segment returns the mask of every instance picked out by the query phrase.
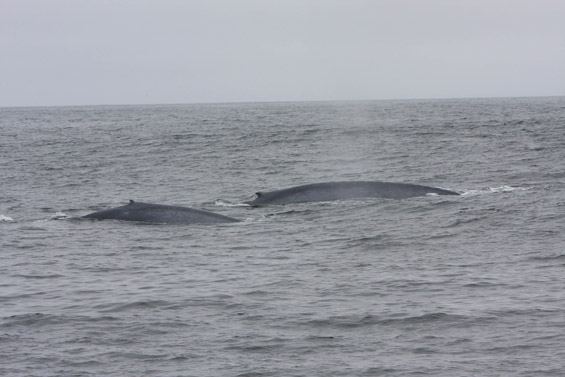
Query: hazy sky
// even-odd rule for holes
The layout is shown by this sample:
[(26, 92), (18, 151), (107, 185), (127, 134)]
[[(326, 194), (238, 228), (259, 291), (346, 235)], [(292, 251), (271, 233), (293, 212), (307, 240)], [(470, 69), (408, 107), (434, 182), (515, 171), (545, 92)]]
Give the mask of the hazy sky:
[(477, 97), (565, 95), (565, 0), (130, 0), (0, 0), (0, 106), (222, 102)]

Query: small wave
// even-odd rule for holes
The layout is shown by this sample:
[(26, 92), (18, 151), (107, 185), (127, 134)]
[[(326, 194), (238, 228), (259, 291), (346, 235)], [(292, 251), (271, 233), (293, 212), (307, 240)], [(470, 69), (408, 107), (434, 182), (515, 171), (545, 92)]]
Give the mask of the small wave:
[(402, 369), (387, 368), (385, 367), (371, 367), (367, 369), (360, 375), (365, 376), (389, 376), (400, 375), (406, 372)]
[(416, 316), (388, 319), (384, 320), (383, 323), (388, 324), (394, 324), (398, 323), (407, 324), (414, 324), (434, 322), (443, 321), (454, 321), (460, 319), (464, 317), (457, 315), (450, 315), (446, 313), (440, 312), (434, 313), (428, 313)]
[(52, 324), (56, 316), (50, 314), (38, 313), (28, 313), (24, 314), (20, 314), (2, 318), (2, 322), (0, 325), (2, 327), (25, 326), (38, 325)]
[(285, 340), (283, 339), (277, 338), (272, 340), (273, 343), (264, 344), (260, 345), (254, 344), (247, 344), (245, 343), (237, 345), (234, 345), (226, 347), (227, 350), (233, 350), (241, 352), (258, 353), (271, 353), (281, 349), (285, 347)]
[(558, 261), (565, 260), (565, 254), (555, 254), (557, 255), (538, 256), (536, 256), (529, 258), (529, 260), (536, 261)]
[(0, 223), (3, 222), (15, 222), (15, 220), (13, 218), (3, 215), (0, 214)]
[(63, 275), (57, 274), (47, 274), (43, 275), (39, 274), (17, 274), (12, 276), (17, 277), (29, 279), (47, 279), (63, 277)]
[(140, 301), (125, 303), (121, 303), (105, 304), (94, 307), (102, 312), (118, 312), (130, 310), (138, 310), (162, 308), (166, 308), (171, 306), (170, 302), (162, 300), (153, 300), (149, 301)]
[(435, 313), (430, 313), (414, 316), (401, 316), (397, 318), (384, 317), (372, 315), (359, 316), (341, 316), (310, 320), (304, 324), (314, 327), (321, 328), (329, 327), (334, 328), (358, 328), (376, 326), (405, 326), (407, 325), (416, 326), (428, 324), (446, 325), (447, 326), (455, 324), (460, 325), (464, 325), (468, 323), (475, 323), (483, 320), (486, 318), (474, 318), (462, 315), (439, 312)]
[(489, 314), (499, 318), (508, 318), (514, 316), (521, 316), (529, 318), (544, 318), (555, 317), (562, 310), (558, 308), (535, 308), (516, 308), (496, 310), (491, 311), (487, 314)]
[(41, 313), (37, 313), (27, 313), (14, 315), (0, 318), (0, 327), (11, 328), (9, 327), (22, 326), (26, 327), (33, 326), (40, 326), (51, 325), (68, 324), (72, 322), (99, 322), (114, 321), (119, 318), (106, 315), (102, 316), (74, 316), (60, 315)]
[(353, 328), (369, 326), (380, 324), (383, 320), (382, 318), (368, 314), (370, 315), (358, 316), (333, 316), (328, 318), (311, 320), (305, 323), (306, 325), (318, 328), (332, 327), (335, 328)]

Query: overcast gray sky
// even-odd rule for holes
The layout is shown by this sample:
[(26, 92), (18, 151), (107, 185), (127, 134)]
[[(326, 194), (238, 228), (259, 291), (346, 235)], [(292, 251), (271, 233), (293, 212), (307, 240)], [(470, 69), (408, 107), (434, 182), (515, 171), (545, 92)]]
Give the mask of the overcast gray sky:
[(177, 103), (431, 98), (565, 95), (565, 0), (152, 0), (0, 0), (0, 106)]

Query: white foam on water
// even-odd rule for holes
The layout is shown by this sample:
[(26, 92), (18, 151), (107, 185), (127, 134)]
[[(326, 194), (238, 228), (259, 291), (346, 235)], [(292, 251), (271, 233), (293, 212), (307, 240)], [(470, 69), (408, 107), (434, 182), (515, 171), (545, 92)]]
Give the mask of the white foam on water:
[(213, 204), (214, 206), (221, 207), (250, 207), (250, 205), (246, 203), (234, 203), (225, 201), (221, 199), (217, 199)]
[(518, 191), (525, 191), (529, 188), (521, 187), (515, 187), (507, 185), (501, 185), (503, 186), (492, 187), (488, 187), (480, 189), (474, 190), (470, 190), (466, 191), (461, 194), (463, 196), (472, 196), (485, 194), (502, 193), (508, 193)]
[(0, 222), (15, 222), (15, 220), (13, 218), (0, 214)]
[(59, 211), (52, 215), (50, 219), (53, 220), (55, 220), (66, 219), (70, 217), (66, 214), (60, 211)]

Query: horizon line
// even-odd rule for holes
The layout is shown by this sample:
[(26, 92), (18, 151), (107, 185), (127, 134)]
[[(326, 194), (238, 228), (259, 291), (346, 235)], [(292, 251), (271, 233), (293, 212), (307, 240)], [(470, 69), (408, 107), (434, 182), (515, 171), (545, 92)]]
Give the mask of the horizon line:
[(110, 107), (114, 106), (118, 107), (135, 106), (173, 106), (196, 105), (211, 105), (242, 104), (266, 104), (287, 103), (342, 102), (360, 102), (413, 101), (418, 101), (461, 100), (486, 99), (508, 99), (531, 98), (552, 98), (565, 97), (565, 95), (540, 95), (526, 96), (522, 95), (512, 96), (472, 96), (450, 97), (406, 98), (396, 98), (364, 99), (344, 99), (304, 100), (274, 100), (254, 101), (250, 100), (234, 101), (187, 102), (183, 102), (141, 103), (110, 103), (88, 104), (56, 105), (16, 105), (6, 106), (0, 105), (0, 109), (21, 108), (33, 108), (84, 107)]

